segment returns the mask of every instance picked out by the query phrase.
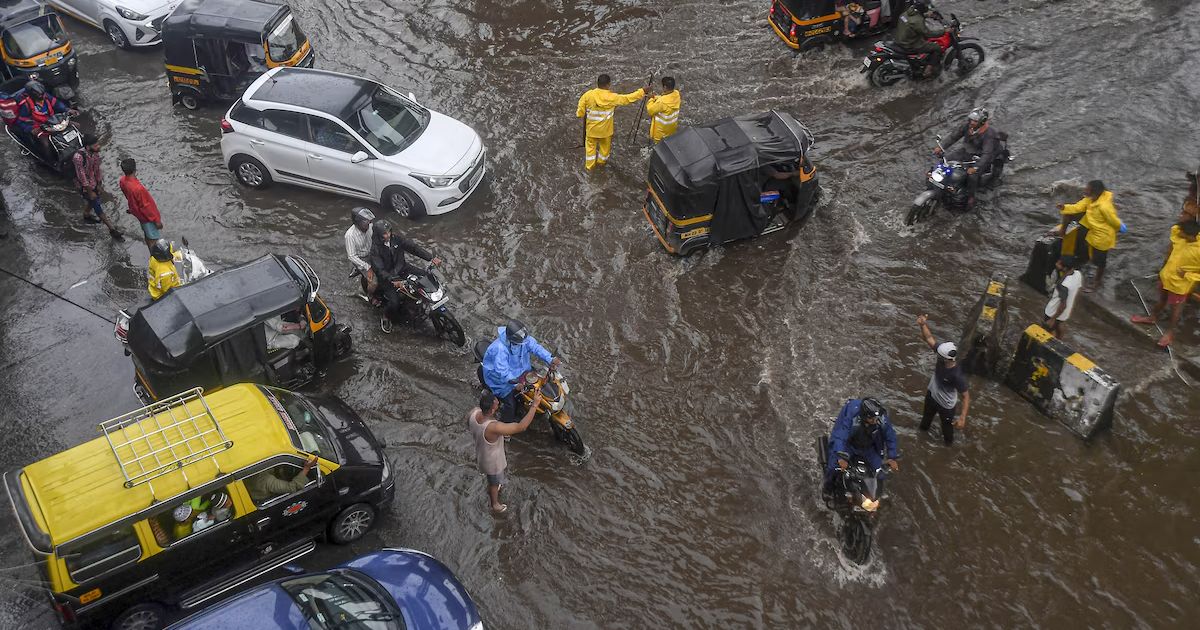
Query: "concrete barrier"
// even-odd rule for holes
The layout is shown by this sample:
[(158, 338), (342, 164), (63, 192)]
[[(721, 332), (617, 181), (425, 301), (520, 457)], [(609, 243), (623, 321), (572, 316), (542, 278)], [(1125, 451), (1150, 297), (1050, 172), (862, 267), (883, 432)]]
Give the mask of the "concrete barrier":
[(1024, 332), (1018, 344), (1007, 378), (1007, 384), (1045, 414), (1060, 421), (1085, 440), (1111, 425), (1114, 405), (1121, 385), (1090, 360), (1078, 353), (1038, 325), (1031, 325)]
[(1025, 273), (1021, 276), (1021, 280), (1044, 295), (1048, 296), (1053, 285), (1052, 275), (1055, 269), (1055, 264), (1060, 257), (1073, 257), (1078, 262), (1081, 258), (1086, 260), (1087, 246), (1085, 240), (1087, 231), (1079, 223), (1083, 214), (1064, 216), (1065, 226), (1062, 236), (1054, 235), (1044, 235), (1036, 241)]
[(959, 343), (959, 350), (963, 358), (964, 367), (969, 373), (991, 376), (996, 374), (1003, 356), (1002, 343), (1008, 323), (1007, 278), (1004, 274), (996, 274), (991, 277), (984, 292), (974, 307), (969, 318), (969, 323)]

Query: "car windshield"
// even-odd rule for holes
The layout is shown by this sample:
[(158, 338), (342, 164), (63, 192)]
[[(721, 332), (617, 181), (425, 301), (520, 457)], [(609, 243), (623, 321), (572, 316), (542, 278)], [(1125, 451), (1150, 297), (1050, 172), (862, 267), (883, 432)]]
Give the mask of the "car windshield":
[(328, 461), (339, 462), (337, 454), (326, 432), (323, 421), (319, 418), (316, 411), (302, 397), (284, 390), (272, 388), (264, 388), (273, 404), (279, 412), (287, 427), (294, 446), (305, 452), (315, 454)]
[(353, 578), (347, 573), (338, 572), (308, 575), (284, 581), (279, 584), (298, 604), (312, 630), (353, 629), (360, 630), (401, 630), (405, 628), (402, 616), (379, 597), (373, 589)]
[(385, 88), (380, 87), (373, 93), (369, 102), (345, 122), (370, 144), (383, 155), (395, 155), (409, 146), (419, 137), (429, 123), (430, 112)]
[(307, 41), (306, 37), (290, 13), (267, 35), (268, 52), (272, 60), (281, 63), (290, 60), (300, 49), (305, 41)]
[(3, 35), (3, 46), (9, 57), (20, 59), (27, 59), (65, 45), (68, 39), (57, 18), (51, 15), (45, 15), (6, 30)]

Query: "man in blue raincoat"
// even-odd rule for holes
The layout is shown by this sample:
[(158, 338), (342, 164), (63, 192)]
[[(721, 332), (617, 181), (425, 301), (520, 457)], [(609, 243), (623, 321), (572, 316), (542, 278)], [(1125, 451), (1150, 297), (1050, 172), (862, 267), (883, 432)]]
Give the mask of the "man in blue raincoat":
[(501, 401), (500, 416), (501, 422), (516, 422), (516, 386), (524, 374), (531, 370), (531, 353), (554, 368), (558, 367), (560, 360), (554, 357), (529, 334), (526, 326), (520, 321), (512, 319), (504, 327), (498, 327), (498, 337), (490, 345), (484, 355), (482, 362), (483, 379), (487, 386)]
[(825, 475), (825, 493), (832, 491), (835, 472), (847, 468), (853, 459), (861, 457), (873, 471), (883, 467), (885, 462), (894, 471), (898, 470), (898, 452), (897, 437), (885, 407), (874, 398), (850, 399), (843, 407), (836, 420), (830, 436)]

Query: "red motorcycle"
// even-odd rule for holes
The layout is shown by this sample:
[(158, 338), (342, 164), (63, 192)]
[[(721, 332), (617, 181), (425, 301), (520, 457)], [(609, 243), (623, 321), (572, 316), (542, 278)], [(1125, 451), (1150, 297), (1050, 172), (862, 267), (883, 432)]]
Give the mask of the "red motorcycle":
[[(919, 80), (936, 77), (944, 71), (953, 72), (962, 78), (984, 63), (985, 53), (981, 46), (974, 43), (963, 43), (977, 39), (961, 37), (962, 26), (954, 13), (944, 34), (929, 40), (939, 45), (942, 52), (941, 66), (930, 66), (930, 53), (912, 53), (900, 47), (894, 42), (877, 42), (871, 52), (864, 59), (860, 73), (869, 73), (870, 82), (877, 87), (888, 87), (904, 79)], [(934, 13), (932, 18), (942, 22), (942, 15)]]

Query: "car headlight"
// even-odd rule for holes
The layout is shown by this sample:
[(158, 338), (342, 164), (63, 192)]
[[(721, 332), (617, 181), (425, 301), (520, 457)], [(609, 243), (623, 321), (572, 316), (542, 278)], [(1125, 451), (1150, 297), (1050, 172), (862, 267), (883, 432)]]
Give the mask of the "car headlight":
[(382, 466), (381, 483), (385, 483), (389, 479), (391, 475), (390, 464), (387, 458), (383, 456), (382, 461)]
[(455, 179), (454, 177), (436, 176), (421, 175), (417, 174), (412, 174), (412, 176), (426, 185), (432, 188), (442, 188), (450, 185)]
[(128, 9), (120, 6), (114, 7), (120, 16), (128, 20), (135, 21), (147, 20), (148, 16)]

